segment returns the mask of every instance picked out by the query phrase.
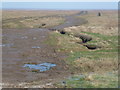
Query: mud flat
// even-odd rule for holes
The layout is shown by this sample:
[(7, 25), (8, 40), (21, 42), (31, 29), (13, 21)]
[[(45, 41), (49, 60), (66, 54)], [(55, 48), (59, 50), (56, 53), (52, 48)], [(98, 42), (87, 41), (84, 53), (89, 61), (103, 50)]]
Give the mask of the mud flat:
[[(56, 78), (57, 81), (57, 77), (64, 77), (69, 72), (65, 69), (67, 69), (63, 60), (65, 56), (65, 55), (54, 51), (55, 48), (58, 48), (56, 47), (52, 47), (44, 43), (44, 42), (49, 35), (50, 30), (49, 32), (47, 29), (40, 30), (42, 29), (3, 29), (3, 34), (5, 34), (5, 36), (3, 38), (3, 43), (4, 43), (2, 47), (3, 51), (3, 62), (2, 67), (3, 71), (2, 73), (3, 79), (3, 83), (9, 83), (8, 85), (4, 84), (3, 87), (19, 87), (19, 84), (23, 82), (29, 83), (35, 81), (40, 81), (41, 83), (48, 82), (51, 80)], [(56, 64), (56, 66), (51, 68), (51, 69), (41, 73), (42, 72), (36, 72), (34, 69), (33, 71), (27, 68), (23, 67), (26, 64), (36, 64), (47, 63), (45, 62)], [(26, 38), (20, 38), (22, 37), (28, 37)], [(36, 48), (34, 47), (37, 46)], [(12, 42), (12, 46), (11, 44)], [(9, 48), (8, 46), (9, 44)], [(32, 48), (33, 47), (35, 48)]]
[[(64, 77), (70, 73), (68, 69), (66, 63), (65, 65), (64, 58), (66, 57), (65, 53), (60, 53), (55, 51), (55, 50), (60, 47), (54, 46), (52, 46), (45, 44), (45, 40), (48, 38), (50, 31), (49, 29), (3, 29), (3, 43), (1, 46), (3, 49), (3, 64), (2, 68), (3, 70), (2, 74), (3, 78), (3, 87), (25, 87), (18, 84), (25, 82), (26, 83), (30, 83), (34, 81), (39, 81), (41, 84), (53, 81), (57, 81), (59, 79)], [(53, 28), (51, 29), (58, 29), (56, 30), (62, 29), (66, 27), (72, 26), (77, 24), (78, 25), (82, 24), (86, 20), (80, 19), (78, 20), (82, 20), (78, 22), (77, 23), (78, 19), (74, 17), (76, 16), (74, 15), (70, 16), (66, 16), (66, 21), (65, 23), (60, 25)], [(47, 70), (43, 71), (44, 72), (40, 72), (36, 69), (36, 70), (32, 68), (32, 69), (25, 68), (28, 67), (30, 68), (30, 64), (31, 65), (36, 68), (36, 64), (40, 64), (44, 63), (52, 63), (56, 66), (48, 69), (45, 68), (47, 67), (41, 67)], [(26, 67), (24, 66), (27, 65)], [(7, 83), (9, 84), (6, 84)]]

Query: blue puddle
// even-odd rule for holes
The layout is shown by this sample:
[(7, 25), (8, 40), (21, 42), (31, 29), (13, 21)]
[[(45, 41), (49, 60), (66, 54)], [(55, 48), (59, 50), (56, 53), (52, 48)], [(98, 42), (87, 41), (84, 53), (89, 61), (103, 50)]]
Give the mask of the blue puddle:
[(12, 44), (0, 44), (0, 47), (9, 47), (13, 46), (13, 42)]
[(32, 46), (32, 48), (41, 48), (38, 46)]
[(38, 65), (34, 64), (26, 64), (22, 67), (27, 67), (27, 68), (35, 70), (39, 70), (41, 72), (49, 70), (51, 68), (56, 66), (56, 64), (48, 63), (44, 63), (40, 64), (36, 64)]
[(29, 37), (26, 36), (24, 36), (20, 38), (24, 39), (27, 39)]

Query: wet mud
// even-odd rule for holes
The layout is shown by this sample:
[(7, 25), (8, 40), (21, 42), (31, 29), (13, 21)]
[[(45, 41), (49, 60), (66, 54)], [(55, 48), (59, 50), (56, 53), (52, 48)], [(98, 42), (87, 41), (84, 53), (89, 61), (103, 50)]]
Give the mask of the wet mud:
[[(3, 29), (3, 34), (7, 34), (2, 38), (4, 38), (3, 45), (8, 45), (6, 46), (2, 46), (2, 71), (3, 83), (7, 83), (14, 84), (17, 86), (20, 83), (25, 82), (29, 83), (35, 81), (41, 81), (42, 83), (48, 81), (48, 79), (54, 79), (58, 77), (64, 77), (68, 72), (65, 64), (64, 61), (65, 54), (61, 53), (54, 52), (54, 49), (58, 47), (52, 47), (44, 43), (44, 41), (48, 38), (50, 31), (46, 29), (40, 30), (42, 29)], [(41, 73), (37, 72), (32, 72), (32, 71), (27, 69), (24, 67), (23, 66), (30, 63), (32, 64), (36, 64), (47, 63), (45, 62), (56, 64), (57, 66), (51, 68)], [(20, 38), (24, 36), (27, 36), (27, 38)], [(36, 39), (32, 39), (35, 37), (36, 37)], [(10, 44), (13, 43), (12, 45)], [(9, 48), (8, 46), (9, 44)]]
[[(65, 16), (66, 20), (66, 21), (64, 24), (54, 27), (50, 29), (3, 29), (3, 40), (2, 45), (0, 45), (1, 48), (2, 46), (2, 82), (5, 83), (10, 83), (6, 85), (8, 86), (3, 85), (3, 87), (14, 87), (9, 84), (14, 84), (14, 86), (19, 87), (20, 87), (19, 84), (24, 82), (28, 83), (32, 83), (34, 81), (39, 81), (39, 84), (44, 84), (44, 83), (57, 81), (61, 78), (63, 78), (68, 75), (70, 74), (69, 68), (67, 66), (64, 61), (65, 57), (67, 56), (65, 53), (55, 52), (55, 49), (59, 47), (56, 46), (52, 47), (52, 46), (45, 44), (45, 39), (46, 41), (49, 35), (51, 29), (52, 30), (56, 30), (54, 29), (60, 30), (66, 27), (77, 25), (80, 25), (86, 23), (87, 21), (81, 18), (82, 19), (78, 19), (75, 17), (79, 14), (76, 15), (69, 16)], [(56, 65), (53, 67), (45, 66), (41, 68), (44, 68), (43, 72), (38, 72), (34, 70), (30, 70), (31, 65), (39, 65), (43, 63), (45, 64), (46, 62)], [(39, 70), (43, 71), (41, 70), (39, 66)], [(27, 66), (30, 67), (28, 69)], [(23, 65), (28, 65), (26, 66)], [(34, 69), (33, 67), (32, 69)], [(21, 87), (23, 87), (22, 85)]]

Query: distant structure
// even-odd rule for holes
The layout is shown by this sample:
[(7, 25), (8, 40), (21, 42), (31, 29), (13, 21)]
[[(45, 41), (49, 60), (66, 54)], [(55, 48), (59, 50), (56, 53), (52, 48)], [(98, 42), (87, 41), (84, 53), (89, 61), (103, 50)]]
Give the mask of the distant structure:
[(98, 12), (98, 16), (101, 16), (101, 14), (102, 13)]
[(79, 15), (83, 15), (88, 14), (88, 11), (82, 11), (77, 14)]

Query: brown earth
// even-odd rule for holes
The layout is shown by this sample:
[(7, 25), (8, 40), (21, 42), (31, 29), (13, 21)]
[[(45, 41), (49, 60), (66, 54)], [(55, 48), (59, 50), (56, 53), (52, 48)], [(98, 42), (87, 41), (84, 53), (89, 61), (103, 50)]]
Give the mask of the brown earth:
[[(14, 45), (3, 47), (3, 61), (2, 68), (3, 72), (2, 73), (3, 79), (3, 83), (10, 83), (10, 85), (3, 85), (3, 87), (21, 87), (17, 85), (23, 82), (28, 83), (35, 81), (39, 81), (41, 83), (48, 82), (55, 79), (57, 82), (57, 77), (62, 78), (68, 74), (68, 71), (63, 59), (67, 55), (60, 53), (56, 52), (55, 49), (57, 46), (56, 47), (52, 47), (44, 43), (47, 37), (48, 39), (49, 31), (45, 29), (44, 30), (38, 29), (3, 29), (3, 43), (10, 44), (12, 43)], [(23, 67), (25, 63), (34, 63), (38, 64), (41, 63), (45, 63), (43, 62), (48, 62), (56, 64), (57, 66), (47, 71), (40, 73), (30, 71)], [(41, 48), (31, 48), (34, 46), (38, 46)], [(21, 38), (23, 37), (27, 36), (26, 37), (28, 38)], [(14, 86), (11, 86), (11, 84), (14, 84)], [(36, 38), (35, 40), (32, 38)]]

